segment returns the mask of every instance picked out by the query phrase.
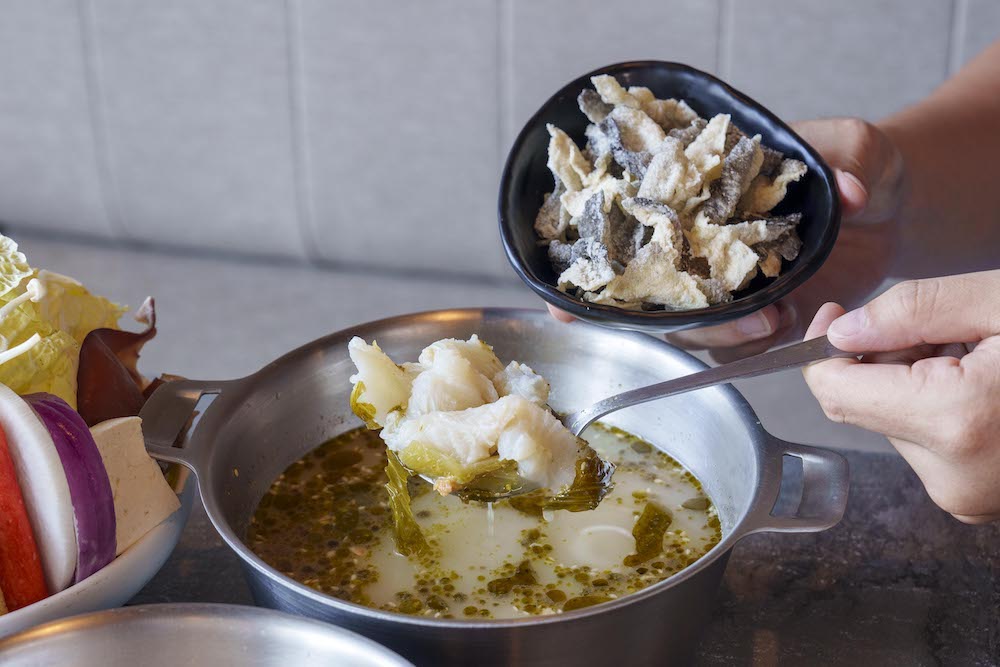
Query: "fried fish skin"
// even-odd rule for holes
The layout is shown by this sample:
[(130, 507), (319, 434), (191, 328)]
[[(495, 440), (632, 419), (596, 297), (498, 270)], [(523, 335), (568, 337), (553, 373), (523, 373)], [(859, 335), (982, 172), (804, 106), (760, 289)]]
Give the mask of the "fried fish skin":
[[(589, 121), (586, 148), (582, 152), (564, 132), (550, 125), (548, 164), (556, 184), (539, 211), (534, 226), (558, 275), (557, 288), (584, 300), (630, 310), (649, 309), (689, 310), (729, 301), (759, 273), (775, 278), (801, 247), (794, 229), (749, 243), (732, 230), (723, 234), (721, 228), (770, 216), (770, 210), (785, 197), (789, 185), (805, 175), (805, 165), (761, 145), (760, 136), (748, 137), (734, 125), (729, 114), (718, 114), (709, 119), (700, 118), (683, 100), (658, 100), (649, 88), (632, 86), (626, 89), (611, 75), (592, 76), (593, 89), (582, 90), (577, 104)], [(696, 228), (706, 223), (720, 228), (718, 234)]]

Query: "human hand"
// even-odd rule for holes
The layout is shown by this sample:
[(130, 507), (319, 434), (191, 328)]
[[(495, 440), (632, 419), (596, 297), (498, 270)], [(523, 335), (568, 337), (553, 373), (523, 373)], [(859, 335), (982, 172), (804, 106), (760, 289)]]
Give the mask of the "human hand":
[(965, 523), (982, 523), (1000, 518), (1000, 391), (1000, 270), (898, 284), (860, 309), (847, 313), (836, 303), (822, 306), (805, 335), (807, 339), (826, 334), (837, 348), (865, 354), (861, 361), (851, 358), (826, 361), (804, 369), (806, 381), (830, 419), (885, 434), (918, 475), (935, 504)]
[(817, 273), (783, 300), (737, 320), (709, 327), (693, 329), (667, 336), (671, 342), (689, 349), (709, 349), (716, 360), (723, 362), (761, 352), (778, 343), (800, 338), (806, 323), (823, 303), (833, 299), (850, 307), (858, 305), (883, 281), (888, 272), (895, 232), (893, 216), (900, 206), (903, 194), (903, 164), (899, 152), (887, 136), (877, 127), (860, 119), (845, 118), (801, 122), (793, 128), (817, 150), (834, 170), (843, 212), (843, 222), (838, 239), (831, 254)]

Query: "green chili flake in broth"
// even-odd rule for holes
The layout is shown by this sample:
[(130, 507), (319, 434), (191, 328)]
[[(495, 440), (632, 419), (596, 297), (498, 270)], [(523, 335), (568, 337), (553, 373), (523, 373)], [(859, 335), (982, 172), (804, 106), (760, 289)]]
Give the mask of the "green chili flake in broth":
[(708, 498), (704, 496), (699, 496), (687, 500), (682, 503), (683, 508), (699, 511), (703, 511), (708, 509), (710, 505), (710, 502)]
[(511, 592), (515, 586), (530, 586), (538, 583), (530, 562), (526, 560), (520, 563), (514, 573), (508, 576), (495, 579), (488, 582), (487, 586), (487, 590), (494, 595), (505, 595)]
[(636, 553), (628, 556), (624, 560), (624, 564), (628, 566), (637, 566), (650, 560), (663, 553), (663, 545), (664, 537), (672, 522), (673, 518), (669, 511), (653, 502), (647, 502), (641, 514), (632, 531), (636, 546)]
[(392, 513), (396, 547), (401, 554), (408, 556), (427, 556), (430, 551), (430, 546), (427, 542), (419, 525), (413, 515), (410, 495), (407, 486), (409, 477), (409, 473), (399, 460), (395, 452), (387, 451), (387, 462), (386, 473), (388, 480), (384, 487), (388, 491), (390, 509)]
[(568, 489), (544, 502), (543, 510), (557, 510), (562, 509), (574, 512), (586, 511), (596, 508), (613, 487), (612, 477), (616, 468), (614, 464), (601, 458), (596, 451), (587, 445), (583, 449), (583, 456), (577, 460), (574, 480)]
[(588, 511), (595, 509), (613, 488), (613, 476), (616, 466), (603, 458), (587, 444), (581, 446), (582, 456), (577, 460), (574, 481), (567, 489), (552, 497), (547, 490), (540, 489), (511, 497), (508, 501), (513, 508), (529, 516), (540, 517), (544, 511), (565, 510), (572, 512)]
[[(393, 487), (408, 492), (410, 518), (428, 549), (419, 556), (402, 557), (393, 538), (393, 512), (384, 487), (393, 475), (404, 481), (407, 473), (392, 466), (377, 431), (356, 428), (318, 447), (285, 470), (260, 502), (248, 529), (247, 544), (269, 565), (320, 592), (372, 608), (427, 617), (468, 619), (509, 618), (535, 614), (557, 614), (616, 599), (666, 579), (707, 553), (722, 537), (714, 506), (695, 513), (682, 507), (685, 500), (704, 495), (698, 482), (671, 458), (652, 446), (644, 453), (631, 446), (639, 439), (598, 426), (584, 435), (601, 457), (616, 464), (615, 484), (604, 501), (592, 512), (549, 511), (537, 505), (537, 514), (514, 511), (510, 502), (494, 503), (495, 536), (489, 527), (486, 505), (437, 495), (425, 481), (415, 477)], [(661, 535), (661, 552), (636, 567), (622, 562), (639, 550), (631, 532), (639, 525), (635, 515), (644, 504), (654, 502), (674, 516), (673, 524)], [(600, 529), (588, 539), (586, 526)], [(612, 532), (600, 532), (608, 523), (615, 526)]]

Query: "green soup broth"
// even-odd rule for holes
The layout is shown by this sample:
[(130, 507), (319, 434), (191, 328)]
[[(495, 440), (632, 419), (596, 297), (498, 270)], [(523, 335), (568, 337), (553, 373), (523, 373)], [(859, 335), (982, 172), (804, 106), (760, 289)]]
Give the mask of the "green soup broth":
[(616, 464), (613, 489), (594, 511), (544, 511), (506, 501), (487, 505), (437, 495), (422, 479), (410, 478), (413, 513), (431, 549), (419, 556), (404, 556), (396, 551), (386, 490), (386, 453), (377, 432), (357, 428), (326, 442), (289, 467), (271, 486), (256, 510), (248, 532), (248, 544), (265, 562), (293, 579), (332, 596), (378, 609), (425, 616), (462, 619), (511, 618), (564, 612), (612, 600), (662, 581), (696, 561), (720, 541), (721, 533), (717, 512), (696, 478), (672, 458), (643, 441), (617, 429), (596, 425), (582, 435), (602, 457)]

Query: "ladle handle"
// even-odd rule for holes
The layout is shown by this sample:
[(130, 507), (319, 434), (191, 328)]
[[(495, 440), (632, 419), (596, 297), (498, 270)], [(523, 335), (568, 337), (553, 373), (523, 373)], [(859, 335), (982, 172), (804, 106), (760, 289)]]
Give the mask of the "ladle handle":
[(598, 402), (581, 411), (567, 416), (564, 421), (574, 434), (579, 435), (589, 424), (603, 416), (627, 407), (670, 396), (737, 380), (750, 378), (804, 366), (814, 362), (832, 358), (857, 356), (857, 353), (846, 352), (835, 347), (824, 335), (813, 339), (742, 359), (695, 373), (621, 393)]
[[(823, 531), (837, 524), (844, 515), (849, 492), (849, 468), (847, 460), (841, 455), (832, 451), (784, 441), (768, 434), (764, 446), (761, 478), (752, 507), (738, 529), (740, 537), (759, 532), (805, 533)], [(792, 514), (773, 514), (779, 496), (783, 480), (789, 476), (783, 462), (786, 456), (800, 458), (802, 463), (801, 498)]]
[(211, 381), (179, 380), (162, 384), (145, 403), (139, 415), (143, 421), (142, 428), (148, 454), (157, 460), (181, 464), (197, 473), (198, 464), (204, 453), (195, 448), (183, 447), (197, 404), (205, 394), (220, 394), (235, 381)]

